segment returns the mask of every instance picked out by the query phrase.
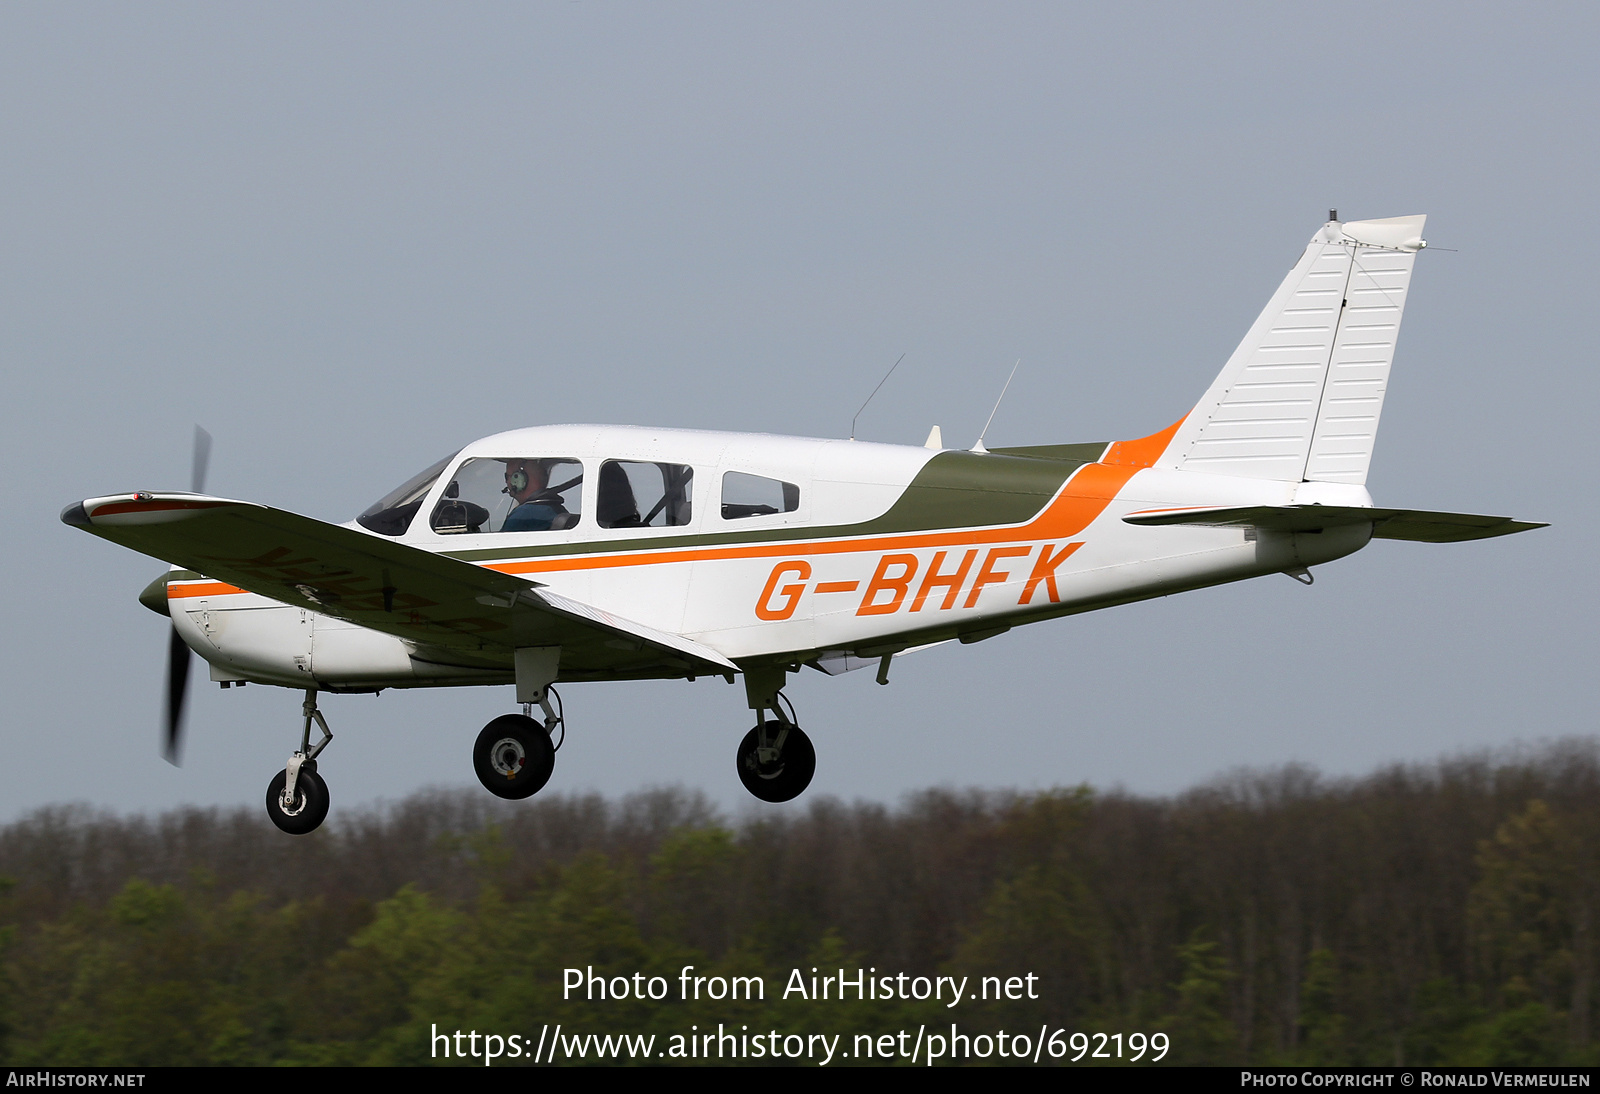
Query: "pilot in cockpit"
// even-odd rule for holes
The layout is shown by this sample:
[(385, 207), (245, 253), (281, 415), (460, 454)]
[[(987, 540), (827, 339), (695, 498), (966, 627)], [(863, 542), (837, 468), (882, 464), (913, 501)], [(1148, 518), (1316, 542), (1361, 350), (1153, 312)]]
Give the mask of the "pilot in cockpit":
[(505, 468), (505, 491), (513, 500), (515, 504), (503, 523), (501, 531), (543, 531), (567, 526), (569, 515), (559, 492), (549, 489), (548, 469), (544, 461), (536, 459), (508, 459)]

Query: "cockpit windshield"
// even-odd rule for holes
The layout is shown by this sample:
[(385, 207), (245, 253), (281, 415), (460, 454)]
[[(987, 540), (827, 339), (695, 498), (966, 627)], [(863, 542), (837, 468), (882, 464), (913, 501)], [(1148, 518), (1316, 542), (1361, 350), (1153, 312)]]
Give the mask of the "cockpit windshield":
[(398, 536), (405, 534), (429, 491), (446, 468), (455, 458), (458, 452), (446, 457), (410, 479), (365, 510), (356, 519), (361, 526), (383, 535)]

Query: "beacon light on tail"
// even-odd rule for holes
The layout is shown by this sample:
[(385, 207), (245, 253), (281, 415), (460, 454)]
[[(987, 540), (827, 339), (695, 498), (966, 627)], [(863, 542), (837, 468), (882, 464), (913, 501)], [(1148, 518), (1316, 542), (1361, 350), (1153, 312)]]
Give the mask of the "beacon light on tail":
[(548, 782), (564, 729), (558, 682), (742, 676), (756, 723), (736, 749), (738, 778), (760, 800), (795, 798), (811, 782), (816, 754), (782, 691), (788, 674), (808, 666), (833, 674), (871, 666), (886, 683), (892, 657), (945, 641), (976, 642), (1025, 624), (1271, 573), (1297, 576), (1384, 538), (1440, 543), (1496, 536), (1542, 526), (1501, 517), (1375, 507), (1365, 486), (1424, 217), (1324, 224), (1199, 402), (1178, 422), (1139, 440), (955, 451), (923, 446), (620, 426), (550, 425), (492, 435), (438, 461), (343, 526), (201, 492), (205, 447), (198, 442), (192, 491), (111, 493), (68, 506), (62, 520), (172, 565), (140, 598), (170, 618), (174, 630), (167, 743), (174, 760), (188, 651), (198, 653), (224, 688), (251, 681), (303, 690), (301, 744), (268, 787), (267, 812), (285, 832), (308, 833), (326, 816), (329, 794), (315, 762), (331, 737), (317, 701), (321, 694), (413, 687), (514, 684), (521, 710), (496, 717), (478, 735), (471, 754), (479, 780), (501, 798), (527, 798)]

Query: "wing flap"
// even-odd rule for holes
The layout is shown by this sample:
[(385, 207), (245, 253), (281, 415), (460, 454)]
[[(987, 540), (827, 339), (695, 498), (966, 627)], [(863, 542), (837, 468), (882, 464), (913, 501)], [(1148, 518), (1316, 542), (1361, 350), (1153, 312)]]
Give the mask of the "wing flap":
[(658, 650), (688, 658), (694, 664), (711, 667), (714, 672), (740, 672), (740, 667), (712, 648), (688, 638), (625, 619), (607, 611), (540, 588), (522, 594), (521, 600), (536, 599), (551, 611), (568, 619), (615, 634), (624, 634)]

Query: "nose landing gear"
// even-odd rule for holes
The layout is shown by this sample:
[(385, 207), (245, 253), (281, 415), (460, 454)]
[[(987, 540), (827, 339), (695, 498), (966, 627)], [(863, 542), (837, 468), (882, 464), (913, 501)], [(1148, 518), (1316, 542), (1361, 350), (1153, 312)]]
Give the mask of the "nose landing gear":
[[(280, 830), (294, 835), (308, 834), (321, 825), (327, 814), (330, 802), (328, 788), (316, 769), (316, 758), (333, 737), (322, 714), (317, 708), (316, 689), (307, 689), (303, 707), (304, 723), (301, 748), (293, 753), (285, 769), (277, 773), (269, 784), (266, 795), (266, 807), (269, 818)], [(313, 721), (323, 735), (315, 747), (311, 747), (310, 736)]]
[(300, 765), (293, 792), (287, 789), (288, 771), (279, 771), (268, 786), (266, 804), (269, 817), (280, 830), (290, 834), (307, 834), (320, 826), (327, 814), (330, 802), (326, 783), (315, 770), (315, 761), (306, 761)]

